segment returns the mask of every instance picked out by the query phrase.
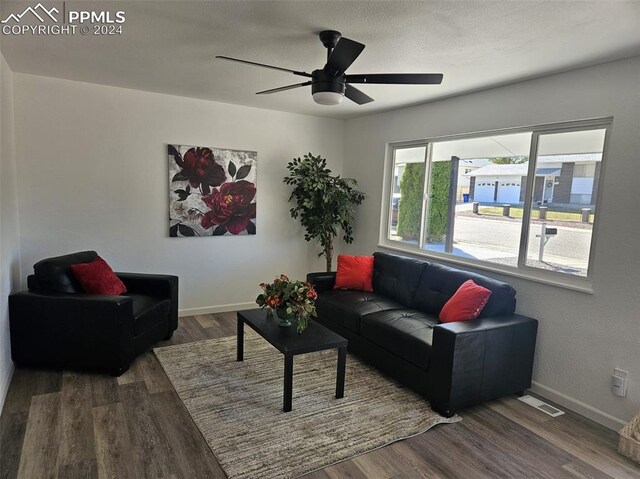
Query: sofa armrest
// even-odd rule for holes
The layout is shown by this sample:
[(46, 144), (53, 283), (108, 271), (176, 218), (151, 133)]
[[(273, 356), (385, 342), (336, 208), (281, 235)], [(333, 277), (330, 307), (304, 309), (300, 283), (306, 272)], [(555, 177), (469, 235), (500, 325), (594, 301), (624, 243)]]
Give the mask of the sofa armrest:
[(307, 281), (311, 283), (314, 287), (318, 293), (331, 290), (334, 288), (335, 280), (336, 276), (336, 272), (316, 272), (307, 274)]
[(170, 299), (171, 303), (169, 317), (169, 333), (177, 329), (178, 321), (178, 277), (173, 275), (116, 272), (115, 274), (120, 278), (125, 285), (128, 292)]
[(440, 324), (434, 327), (428, 385), (429, 396), (433, 408), (442, 414), (452, 415), (456, 410), (505, 395), (522, 391), (530, 387), (535, 349), (538, 322), (534, 319), (517, 314), (484, 318), (468, 321)]
[(9, 315), (12, 359), (19, 365), (31, 365), (46, 364), (62, 366), (69, 363), (82, 364), (87, 367), (105, 369), (115, 372), (126, 370), (134, 355), (133, 306), (131, 297), (122, 296), (105, 296), (82, 294), (47, 294), (25, 291), (9, 295)]

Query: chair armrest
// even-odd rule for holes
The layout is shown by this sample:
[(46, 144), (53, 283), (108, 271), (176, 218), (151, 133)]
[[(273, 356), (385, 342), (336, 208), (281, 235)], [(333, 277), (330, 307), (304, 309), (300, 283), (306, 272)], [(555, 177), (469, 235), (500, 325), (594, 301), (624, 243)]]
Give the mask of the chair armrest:
[(314, 287), (318, 293), (331, 290), (333, 289), (335, 284), (336, 272), (315, 272), (307, 274), (307, 281), (311, 283)]
[(106, 296), (82, 294), (47, 294), (24, 291), (9, 295), (9, 315), (12, 358), (18, 365), (41, 364), (59, 365), (72, 364), (83, 364), (87, 367), (105, 369), (112, 371), (125, 370), (134, 356), (133, 307), (131, 298), (126, 296)]
[(129, 292), (170, 299), (171, 303), (169, 315), (169, 320), (170, 332), (177, 330), (178, 318), (178, 300), (179, 282), (178, 277), (173, 275), (151, 274), (116, 272), (115, 274), (121, 279)]
[(429, 395), (433, 408), (442, 414), (449, 415), (461, 408), (469, 406), (505, 395), (522, 391), (530, 387), (535, 349), (538, 322), (534, 319), (517, 314), (484, 318), (468, 321), (440, 324), (434, 327), (428, 386)]
[(135, 293), (144, 294), (152, 296), (169, 298), (175, 289), (177, 295), (178, 283), (178, 277), (173, 275), (151, 274), (120, 272), (115, 272), (118, 277), (125, 285), (128, 292)]

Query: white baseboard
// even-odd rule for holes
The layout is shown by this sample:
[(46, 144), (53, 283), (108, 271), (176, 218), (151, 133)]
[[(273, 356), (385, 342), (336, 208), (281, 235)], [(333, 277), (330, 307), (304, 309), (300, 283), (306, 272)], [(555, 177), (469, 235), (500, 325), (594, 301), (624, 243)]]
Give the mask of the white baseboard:
[(240, 303), (215, 306), (211, 306), (196, 308), (190, 308), (182, 309), (178, 311), (178, 316), (180, 317), (196, 315), (227, 312), (236, 311), (246, 309), (253, 309), (258, 307), (255, 302)]
[(10, 385), (14, 370), (14, 364), (10, 361), (8, 373), (4, 379), (4, 380), (0, 386), (0, 411), (2, 411), (8, 390)]
[(532, 381), (531, 391), (564, 407), (606, 427), (613, 430), (618, 431), (625, 424), (624, 420), (617, 418), (574, 398), (535, 381)]

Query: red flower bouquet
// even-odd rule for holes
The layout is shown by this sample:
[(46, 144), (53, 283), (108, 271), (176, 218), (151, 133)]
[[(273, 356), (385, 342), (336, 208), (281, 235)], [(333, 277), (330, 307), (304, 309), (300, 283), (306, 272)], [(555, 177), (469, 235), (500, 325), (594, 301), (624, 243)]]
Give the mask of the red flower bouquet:
[(308, 325), (311, 318), (316, 316), (315, 300), (317, 299), (317, 294), (311, 283), (294, 280), (290, 280), (286, 275), (282, 274), (271, 283), (261, 283), (260, 286), (264, 291), (256, 298), (256, 303), (262, 308), (266, 308), (271, 312), (275, 311), (278, 318), (285, 320), (296, 319), (298, 332), (302, 332)]

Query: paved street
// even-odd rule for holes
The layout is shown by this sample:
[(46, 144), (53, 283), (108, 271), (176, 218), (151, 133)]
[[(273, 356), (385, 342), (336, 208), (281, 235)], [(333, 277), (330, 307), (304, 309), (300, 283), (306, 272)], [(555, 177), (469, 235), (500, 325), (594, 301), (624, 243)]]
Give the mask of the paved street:
[[(454, 255), (512, 265), (517, 263), (521, 225), (521, 221), (483, 217), (469, 216), (472, 204), (457, 204), (454, 233)], [(591, 228), (585, 228), (585, 224), (577, 227), (567, 226), (566, 222), (559, 226), (554, 221), (549, 221), (546, 226), (557, 228), (557, 235), (549, 239), (544, 248), (543, 262), (538, 262), (540, 238), (536, 237), (542, 230), (541, 224), (534, 222), (531, 226), (529, 237), (528, 264), (535, 267), (553, 270), (561, 270), (575, 274), (586, 275), (592, 232)], [(444, 252), (444, 244), (425, 245), (425, 249)]]
[[(454, 246), (479, 259), (488, 259), (506, 257), (517, 257), (518, 251), (521, 222), (461, 216), (457, 216), (455, 222)], [(553, 262), (583, 268), (587, 267), (591, 236), (591, 230), (580, 229), (567, 227), (558, 227), (558, 234), (550, 239), (545, 247), (544, 256), (545, 261)], [(541, 225), (532, 224), (529, 239), (529, 258), (537, 260), (540, 239), (535, 236), (541, 232)], [(547, 226), (553, 226), (552, 222)]]

